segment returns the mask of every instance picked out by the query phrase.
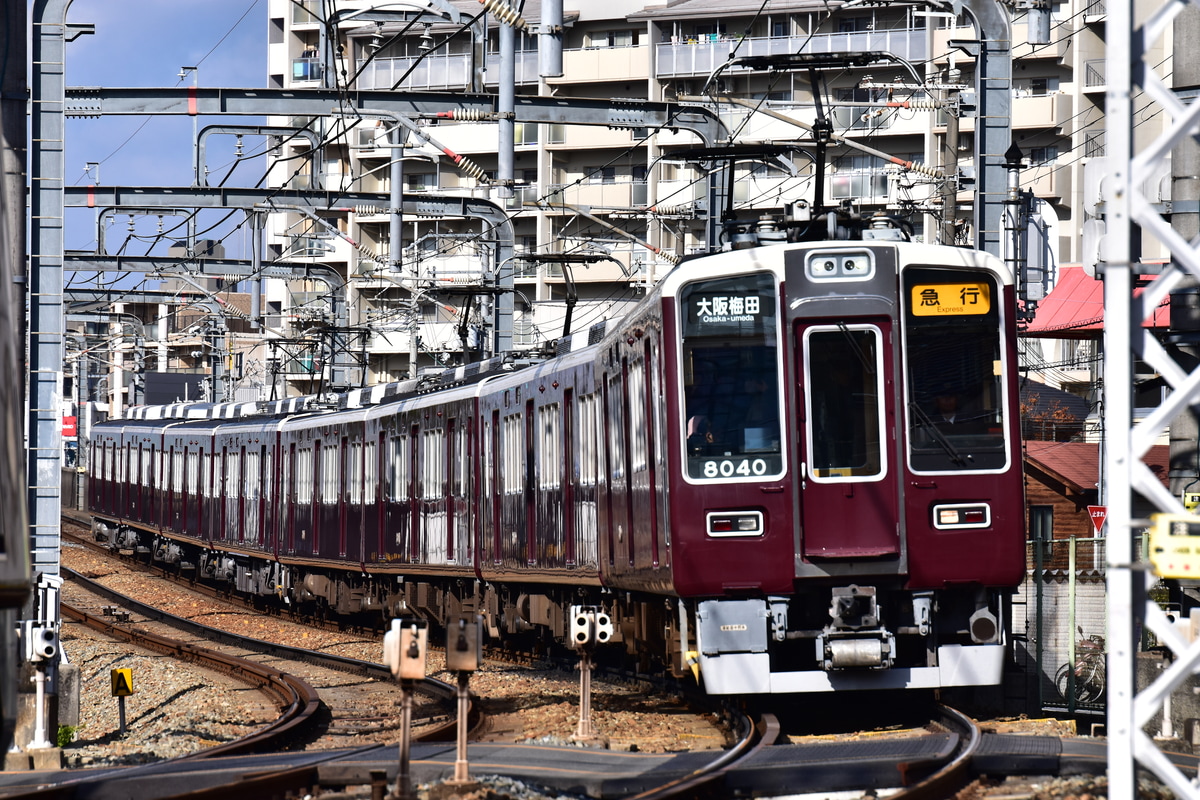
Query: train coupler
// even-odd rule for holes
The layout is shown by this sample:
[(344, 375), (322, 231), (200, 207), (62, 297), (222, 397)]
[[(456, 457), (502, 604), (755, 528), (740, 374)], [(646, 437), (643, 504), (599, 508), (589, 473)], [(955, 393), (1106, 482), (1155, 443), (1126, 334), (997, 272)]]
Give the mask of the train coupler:
[(895, 638), (891, 632), (884, 630), (867, 632), (849, 632), (827, 631), (817, 638), (817, 656), (826, 671), (842, 669), (862, 668), (887, 669), (892, 666), (896, 651)]

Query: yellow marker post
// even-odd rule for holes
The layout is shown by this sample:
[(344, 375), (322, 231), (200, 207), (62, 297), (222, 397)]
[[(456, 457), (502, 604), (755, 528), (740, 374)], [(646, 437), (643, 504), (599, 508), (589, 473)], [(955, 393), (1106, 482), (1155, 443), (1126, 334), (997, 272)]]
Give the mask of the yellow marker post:
[(119, 734), (123, 736), (126, 731), (125, 697), (133, 695), (132, 670), (129, 668), (115, 668), (110, 671), (112, 696), (118, 698), (119, 722)]

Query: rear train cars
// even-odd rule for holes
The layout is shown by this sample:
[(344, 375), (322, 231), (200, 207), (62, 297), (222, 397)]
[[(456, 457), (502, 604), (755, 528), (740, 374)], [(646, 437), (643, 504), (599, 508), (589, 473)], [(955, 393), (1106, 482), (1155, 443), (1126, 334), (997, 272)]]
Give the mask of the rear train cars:
[(232, 420), (116, 420), (97, 427), (93, 440), (91, 502), (98, 537), (251, 593), (342, 614), (417, 615), (438, 626), (464, 610), (481, 613), (492, 637), (521, 636), (567, 643), (572, 607), (601, 606), (616, 624), (613, 639), (643, 664), (657, 662), (682, 675), (694, 670), (714, 695), (997, 684), (1004, 661), (1008, 594), (1024, 574), (1023, 494), (1016, 408), (1014, 298), (1011, 276), (997, 259), (971, 250), (880, 240), (776, 245), (695, 258), (668, 274), (628, 316), (559, 342), (558, 356), (524, 368), (461, 369), (364, 407)]

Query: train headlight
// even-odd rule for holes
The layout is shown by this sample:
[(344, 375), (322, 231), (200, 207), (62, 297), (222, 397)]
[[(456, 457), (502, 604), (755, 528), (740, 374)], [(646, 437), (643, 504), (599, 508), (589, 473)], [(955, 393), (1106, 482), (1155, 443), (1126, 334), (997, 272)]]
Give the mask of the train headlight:
[(812, 281), (864, 280), (874, 275), (874, 260), (870, 250), (840, 250), (831, 252), (810, 252), (806, 259), (806, 274)]
[(944, 504), (933, 506), (933, 524), (936, 529), (943, 530), (948, 530), (978, 528), (985, 528), (991, 526), (990, 507), (987, 503), (977, 503), (973, 504)]
[(709, 536), (718, 537), (759, 536), (764, 532), (763, 513), (756, 511), (740, 511), (736, 512), (711, 512), (707, 514), (707, 532)]

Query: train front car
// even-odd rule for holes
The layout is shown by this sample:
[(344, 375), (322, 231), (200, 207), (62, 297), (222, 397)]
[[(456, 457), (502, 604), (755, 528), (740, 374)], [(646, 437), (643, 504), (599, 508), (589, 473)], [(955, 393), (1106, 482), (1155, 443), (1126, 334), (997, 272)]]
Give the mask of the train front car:
[(727, 253), (683, 266), (664, 282), (666, 333), (677, 342), (669, 360), (668, 412), (676, 419), (669, 502), (674, 545), (673, 585), (690, 610), (691, 626), (681, 626), (681, 649), (690, 651), (709, 693), (787, 693), (998, 684), (1006, 652), (1006, 598), (1024, 571), (1023, 488), (1016, 408), (1014, 294), (1012, 278), (998, 259), (975, 251), (894, 241), (781, 244)]

